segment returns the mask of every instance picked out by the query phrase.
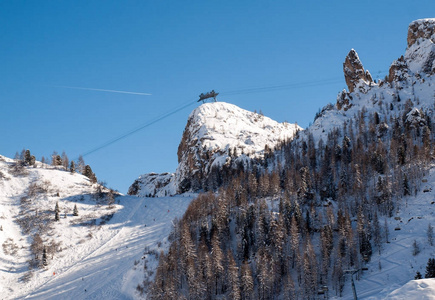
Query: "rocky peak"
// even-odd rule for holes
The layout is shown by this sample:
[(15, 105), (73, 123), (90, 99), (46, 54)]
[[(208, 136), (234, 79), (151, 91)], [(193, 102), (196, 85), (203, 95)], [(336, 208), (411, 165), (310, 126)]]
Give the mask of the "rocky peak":
[(348, 87), (350, 93), (354, 92), (355, 89), (359, 84), (361, 80), (367, 84), (373, 83), (372, 77), (369, 72), (365, 70), (361, 62), (357, 53), (354, 49), (351, 49), (347, 56), (343, 65), (343, 69), (346, 83)]
[(428, 39), (429, 39), (433, 42), (435, 42), (435, 19), (431, 18), (433, 19), (424, 19), (416, 20), (411, 23), (408, 28), (408, 35), (407, 40), (408, 48), (412, 46), (419, 38)]
[(175, 176), (178, 183), (178, 192), (183, 192), (191, 189), (195, 190), (203, 188), (204, 182), (214, 167), (218, 169), (224, 166), (230, 166), (231, 162), (235, 160), (242, 162), (250, 158), (263, 156), (265, 147), (273, 148), (281, 141), (288, 138), (292, 138), (299, 126), (293, 124), (276, 122), (260, 114), (244, 110), (234, 105), (221, 102), (203, 104), (193, 111), (189, 117), (178, 150), (178, 158), (179, 164)]
[(178, 160), (179, 164), (175, 173), (171, 174), (146, 174), (139, 177), (129, 189), (129, 195), (162, 196), (215, 188), (219, 186), (219, 177), (225, 176), (225, 172), (231, 172), (239, 167), (254, 163), (255, 158), (264, 158), (266, 149), (273, 149), (283, 140), (292, 138), (300, 127), (295, 124), (279, 123), (259, 113), (247, 111), (234, 105), (222, 102), (216, 102), (203, 104), (194, 110), (189, 117), (178, 148)]

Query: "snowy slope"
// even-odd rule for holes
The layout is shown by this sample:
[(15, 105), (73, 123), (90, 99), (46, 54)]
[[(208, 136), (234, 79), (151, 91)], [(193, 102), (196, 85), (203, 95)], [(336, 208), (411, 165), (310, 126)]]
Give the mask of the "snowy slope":
[(396, 290), (389, 295), (386, 299), (397, 300), (415, 299), (424, 300), (431, 300), (435, 299), (435, 281), (434, 277), (429, 279), (413, 280), (409, 282), (402, 287)]
[[(5, 245), (0, 250), (0, 299), (57, 299), (61, 298), (74, 299), (135, 299), (139, 297), (135, 287), (143, 281), (143, 268), (137, 268), (136, 264), (140, 263), (146, 247), (159, 250), (165, 248), (165, 243), (158, 247), (159, 242), (164, 242), (170, 231), (173, 218), (181, 216), (192, 198), (188, 196), (170, 197), (157, 199), (120, 196), (116, 197), (116, 204), (110, 207), (101, 200), (96, 200), (90, 195), (95, 194), (96, 184), (92, 185), (86, 177), (45, 166), (37, 162), (37, 168), (26, 167), (24, 175), (12, 175), (10, 167), (15, 161), (0, 156), (0, 171), (2, 175), (0, 182), (0, 227), (0, 244)], [(40, 233), (45, 245), (54, 240), (61, 243), (56, 252), (48, 257), (48, 266), (41, 268), (36, 268), (29, 272), (28, 262), (33, 256), (29, 249), (35, 230), (25, 233), (17, 221), (26, 213), (31, 216), (36, 213), (50, 220), (54, 219), (54, 208), (57, 201), (60, 208), (60, 222), (52, 222)], [(28, 187), (33, 183), (43, 183), (48, 187), (47, 191), (28, 197)], [(74, 205), (78, 206), (79, 216), (72, 215)], [(22, 197), (29, 198), (24, 211)], [(23, 279), (29, 277), (28, 282)]]
[[(373, 253), (371, 260), (367, 265), (368, 270), (363, 272), (360, 280), (355, 281), (357, 293), (360, 299), (384, 299), (390, 294), (391, 299), (425, 299), (420, 297), (433, 290), (433, 283), (431, 289), (421, 289), (422, 294), (415, 293), (411, 293), (412, 287), (417, 287), (416, 283), (411, 283), (402, 289), (393, 293), (393, 291), (403, 286), (413, 279), (418, 270), (424, 276), (427, 262), (429, 258), (435, 257), (435, 246), (429, 246), (426, 234), (429, 222), (432, 226), (435, 226), (435, 165), (431, 170), (429, 175), (423, 179), (421, 191), (415, 196), (409, 196), (404, 198), (396, 214), (393, 218), (387, 218), (390, 236), (389, 239), (390, 243), (384, 243), (382, 247), (383, 249), (380, 256), (377, 251)], [(352, 292), (349, 279), (345, 287), (344, 299), (353, 299)], [(420, 249), (420, 253), (415, 256), (412, 253), (413, 249), (412, 244), (415, 239)], [(399, 295), (406, 290), (408, 290), (409, 295), (419, 295), (418, 297), (400, 298)]]
[(279, 123), (258, 113), (245, 110), (232, 104), (220, 102), (202, 104), (190, 114), (178, 150), (178, 158), (179, 164), (175, 173), (158, 175), (154, 173), (141, 175), (131, 191), (140, 196), (151, 195), (162, 196), (174, 194), (190, 190), (190, 180), (199, 174), (203, 177), (208, 175), (213, 167), (219, 167), (228, 164), (231, 156), (237, 160), (245, 162), (251, 158), (263, 158), (266, 145), (272, 149), (281, 141), (293, 138), (297, 130), (303, 129), (295, 124), (285, 123)]

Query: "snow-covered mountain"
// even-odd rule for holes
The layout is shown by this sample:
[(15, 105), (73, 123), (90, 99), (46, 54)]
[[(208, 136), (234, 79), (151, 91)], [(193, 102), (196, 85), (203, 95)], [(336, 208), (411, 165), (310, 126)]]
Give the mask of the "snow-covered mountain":
[(415, 116), (418, 111), (420, 115), (433, 115), (434, 111), (435, 91), (435, 76), (432, 76), (435, 72), (435, 19), (423, 19), (414, 21), (409, 25), (408, 36), (408, 45), (405, 54), (391, 64), (388, 77), (378, 82), (374, 82), (368, 70), (365, 70), (358, 55), (354, 49), (350, 51), (345, 60), (343, 67), (346, 82), (348, 86), (348, 91), (344, 90), (339, 93), (335, 105), (329, 105), (325, 106), (307, 132), (313, 134), (316, 139), (325, 138), (329, 132), (335, 128), (341, 128), (345, 122), (350, 122), (362, 111), (367, 116), (376, 112), (380, 121), (373, 125), (380, 136), (384, 128), (391, 122), (390, 118), (397, 117), (404, 112)]
[(250, 112), (228, 103), (220, 102), (203, 104), (194, 110), (189, 117), (178, 150), (178, 168), (174, 174), (167, 173), (159, 174), (154, 173), (141, 175), (129, 189), (129, 195), (154, 196), (162, 196), (185, 192), (191, 190), (198, 190), (203, 189), (210, 174), (214, 168), (219, 169), (225, 166), (245, 164), (252, 159), (264, 158), (265, 151), (271, 150), (282, 141), (293, 138), (297, 130), (303, 129), (295, 124), (277, 122), (256, 112)]
[[(157, 200), (125, 196), (114, 193), (112, 202), (109, 189), (91, 181), (83, 175), (66, 171), (60, 167), (55, 167), (36, 162), (34, 166), (23, 166), (15, 160), (0, 156), (0, 246), (0, 299), (125, 299), (140, 298), (135, 286), (143, 282), (143, 266), (147, 263), (152, 266), (155, 256), (164, 245), (171, 228), (171, 220), (182, 215), (192, 198), (188, 196), (161, 198)], [(55, 208), (57, 203), (59, 208), (57, 222)], [(74, 215), (74, 207), (77, 207), (77, 216)]]

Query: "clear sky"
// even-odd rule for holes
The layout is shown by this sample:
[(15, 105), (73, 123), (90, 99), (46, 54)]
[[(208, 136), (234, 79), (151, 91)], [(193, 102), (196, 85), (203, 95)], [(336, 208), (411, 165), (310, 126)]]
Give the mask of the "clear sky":
[[(435, 11), (435, 1), (229, 1), (225, 0), (213, 1), (8, 1), (0, 1), (0, 154), (11, 157), (24, 148), (29, 149), (38, 158), (50, 156), (53, 151), (64, 152), (73, 159), (188, 103), (197, 99), (199, 94), (213, 89), (221, 93), (218, 99), (252, 111), (257, 110), (278, 121), (298, 122), (301, 127), (308, 127), (318, 109), (330, 102), (335, 103), (337, 93), (346, 87), (342, 71), (342, 63), (350, 48), (356, 49), (366, 69), (370, 70), (374, 78), (384, 78), (392, 61), (404, 54), (408, 24), (415, 19), (435, 17), (428, 14)], [(85, 161), (90, 164), (99, 179), (107, 182), (108, 186), (126, 192), (130, 184), (141, 174), (151, 172), (174, 172), (177, 166), (177, 149), (188, 115), (199, 104), (193, 104), (113, 144), (85, 156)], [(69, 88), (64, 86), (146, 93), (152, 95), (142, 95)], [(287, 88), (268, 89), (247, 93), (245, 89), (283, 85)]]

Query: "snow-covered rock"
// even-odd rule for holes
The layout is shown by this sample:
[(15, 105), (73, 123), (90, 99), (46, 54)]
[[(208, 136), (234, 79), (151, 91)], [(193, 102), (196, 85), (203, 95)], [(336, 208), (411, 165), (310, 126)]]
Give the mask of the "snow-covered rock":
[(174, 175), (173, 173), (164, 173), (160, 174), (154, 173), (150, 173), (139, 176), (129, 188), (128, 195), (133, 195), (141, 197), (151, 197), (155, 196), (159, 197), (169, 195), (173, 195), (175, 192), (172, 186)]
[(141, 176), (130, 189), (136, 194), (146, 195), (150, 194), (158, 196), (171, 195), (177, 193), (181, 193), (191, 190), (200, 190), (203, 186), (203, 182), (213, 168), (219, 168), (233, 160), (238, 160), (243, 163), (252, 158), (263, 158), (266, 146), (272, 149), (281, 141), (292, 138), (300, 127), (295, 124), (277, 122), (260, 114), (242, 109), (232, 104), (221, 102), (205, 103), (195, 109), (189, 116), (178, 150), (178, 160), (179, 164), (175, 174), (146, 174)]
[(408, 47), (405, 56), (405, 60), (408, 66), (409, 70), (416, 74), (422, 73), (433, 74), (435, 69), (435, 44), (434, 46), (435, 38), (435, 19), (423, 19), (414, 21), (409, 25), (408, 34)]

